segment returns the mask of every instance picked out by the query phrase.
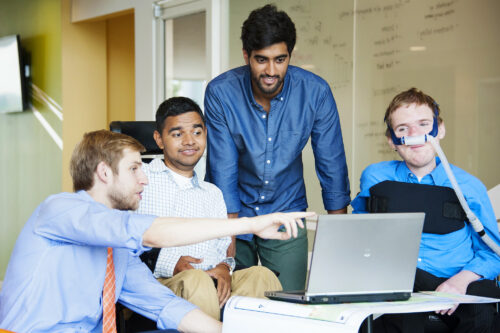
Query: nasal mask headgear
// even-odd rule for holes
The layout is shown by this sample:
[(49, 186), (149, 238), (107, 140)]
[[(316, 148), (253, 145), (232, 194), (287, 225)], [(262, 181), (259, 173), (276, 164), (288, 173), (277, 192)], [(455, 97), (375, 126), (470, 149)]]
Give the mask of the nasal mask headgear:
[(395, 133), (390, 125), (388, 120), (386, 120), (386, 124), (389, 130), (392, 140), (395, 145), (412, 145), (423, 144), (428, 141), (428, 135), (433, 136), (431, 137), (436, 137), (438, 133), (438, 120), (439, 114), (438, 109), (438, 105), (434, 102), (434, 108), (433, 127), (431, 131), (427, 134), (419, 136), (404, 136), (400, 138), (396, 137)]
[(460, 203), (466, 214), (469, 221), (474, 229), (485, 243), (500, 257), (500, 247), (486, 232), (481, 222), (471, 210), (458, 184), (444, 153), (441, 148), (438, 142), (435, 138), (438, 133), (438, 121), (439, 117), (438, 108), (438, 104), (434, 102), (434, 107), (433, 128), (428, 134), (417, 136), (404, 136), (400, 138), (397, 138), (387, 119), (384, 119), (390, 132), (392, 140), (395, 145), (421, 145), (429, 141), (436, 151), (441, 160), (441, 162)]

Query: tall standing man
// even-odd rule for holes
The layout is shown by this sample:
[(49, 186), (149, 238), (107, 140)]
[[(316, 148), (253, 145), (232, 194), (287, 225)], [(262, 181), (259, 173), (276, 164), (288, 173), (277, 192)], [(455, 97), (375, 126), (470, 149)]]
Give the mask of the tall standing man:
[[(294, 24), (286, 13), (270, 5), (252, 11), (242, 28), (243, 56), (247, 65), (226, 72), (211, 81), (207, 87), (205, 97), (205, 106), (208, 134), (207, 180), (218, 186), (223, 192), (229, 217), (245, 216), (250, 217), (277, 211), (305, 210), (307, 205), (301, 153), (310, 136), (314, 153), (317, 174), (322, 187), (323, 204), (329, 213), (345, 213), (350, 200), (349, 182), (339, 118), (334, 98), (329, 86), (324, 80), (312, 73), (297, 67), (289, 66), (290, 57), (296, 41), (296, 32)], [(278, 272), (284, 289), (304, 289), (307, 267), (307, 231), (302, 229), (297, 239), (280, 243), (248, 235), (241, 236), (236, 242), (236, 263), (245, 267), (256, 265), (259, 258), (263, 265)]]

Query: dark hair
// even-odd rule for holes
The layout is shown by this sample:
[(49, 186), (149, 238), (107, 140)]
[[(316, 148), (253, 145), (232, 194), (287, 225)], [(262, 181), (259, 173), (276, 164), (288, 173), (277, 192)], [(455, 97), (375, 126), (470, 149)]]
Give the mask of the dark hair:
[(205, 119), (203, 114), (198, 104), (189, 98), (183, 97), (173, 97), (166, 100), (160, 104), (156, 113), (156, 127), (161, 136), (163, 130), (166, 118), (170, 116), (176, 116), (184, 113), (191, 112), (197, 112), (200, 116), (205, 125)]
[(389, 105), (387, 109), (384, 117), (384, 121), (388, 127), (386, 132), (386, 136), (389, 137), (391, 136), (389, 129), (389, 127), (392, 128), (391, 116), (396, 110), (402, 106), (406, 106), (414, 103), (417, 105), (425, 105), (429, 107), (433, 112), (434, 116), (438, 118), (438, 124), (441, 124), (443, 120), (440, 116), (440, 110), (439, 106), (434, 99), (430, 96), (424, 93), (420, 90), (416, 88), (411, 88), (408, 90), (402, 92), (395, 96)]
[(243, 48), (249, 56), (253, 50), (259, 50), (274, 44), (284, 42), (286, 43), (289, 54), (291, 54), (296, 42), (296, 32), (295, 25), (287, 14), (283, 11), (278, 11), (275, 5), (269, 5), (253, 10), (242, 26), (241, 39), (243, 43)]
[(99, 130), (97, 131), (85, 133), (82, 140), (78, 144), (73, 151), (70, 163), (70, 172), (73, 182), (73, 187), (75, 192), (81, 190), (88, 190), (92, 188), (94, 184), (94, 173), (99, 163), (104, 162), (111, 168), (114, 174), (118, 174), (118, 165), (123, 156), (123, 151), (126, 149), (139, 152), (145, 152), (145, 147), (135, 139), (127, 135), (105, 130)]

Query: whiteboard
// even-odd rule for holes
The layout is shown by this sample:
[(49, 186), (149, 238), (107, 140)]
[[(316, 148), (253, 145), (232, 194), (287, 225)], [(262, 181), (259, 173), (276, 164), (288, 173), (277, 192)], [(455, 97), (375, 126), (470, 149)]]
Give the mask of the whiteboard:
[[(359, 191), (359, 178), (363, 169), (371, 163), (400, 158), (387, 146), (383, 116), (389, 103), (396, 94), (412, 87), (417, 87), (433, 97), (440, 106), (446, 129), (446, 137), (440, 142), (450, 162), (480, 178), (489, 189), (500, 182), (500, 175), (497, 170), (500, 162), (500, 103), (500, 0), (279, 0), (271, 2), (287, 12), (294, 22), (297, 30), (297, 45), (292, 54), (291, 63), (309, 70), (323, 77), (330, 85), (336, 100), (340, 116), (351, 184), (351, 198)], [(270, 1), (255, 1), (231, 0), (229, 4), (230, 29), (229, 38), (231, 67), (242, 65), (240, 32), (242, 24), (252, 10)], [(309, 209), (324, 213), (321, 192), (315, 172), (312, 151), (309, 145), (303, 155)]]

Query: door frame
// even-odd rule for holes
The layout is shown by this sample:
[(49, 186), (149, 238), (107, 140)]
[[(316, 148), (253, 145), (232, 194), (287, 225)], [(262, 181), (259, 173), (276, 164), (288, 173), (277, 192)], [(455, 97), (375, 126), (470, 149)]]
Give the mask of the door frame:
[(206, 62), (208, 77), (207, 82), (219, 74), (228, 69), (228, 55), (229, 43), (228, 39), (229, 15), (229, 4), (228, 0), (164, 0), (153, 3), (154, 16), (155, 18), (153, 25), (153, 60), (154, 64), (153, 79), (155, 84), (154, 97), (156, 107), (167, 98), (166, 93), (166, 69), (167, 49), (165, 31), (166, 20), (201, 12), (205, 12), (205, 18)]

